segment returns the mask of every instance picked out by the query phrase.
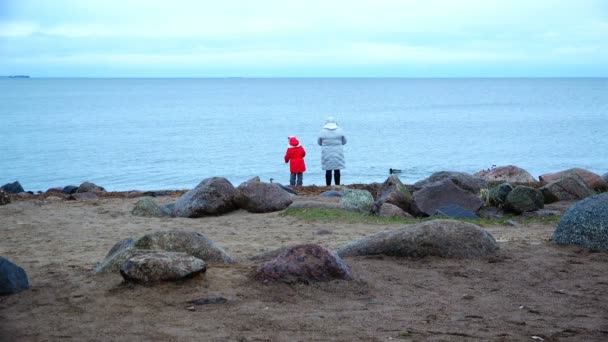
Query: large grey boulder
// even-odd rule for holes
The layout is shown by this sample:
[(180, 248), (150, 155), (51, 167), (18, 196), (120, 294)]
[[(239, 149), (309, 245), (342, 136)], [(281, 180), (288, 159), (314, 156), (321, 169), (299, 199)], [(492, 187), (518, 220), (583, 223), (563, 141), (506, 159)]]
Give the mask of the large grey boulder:
[(508, 195), (505, 203), (504, 208), (509, 211), (519, 214), (524, 212), (536, 210), (544, 208), (544, 198), (542, 193), (540, 190), (525, 186), (516, 186)]
[(414, 214), (422, 214), (428, 216), (433, 215), (437, 209), (452, 204), (456, 204), (472, 212), (476, 212), (482, 207), (483, 203), (479, 197), (471, 192), (462, 189), (454, 184), (449, 177), (439, 181), (427, 184), (421, 189), (414, 192), (413, 197), (416, 208)]
[(134, 208), (131, 213), (136, 216), (151, 217), (166, 217), (170, 216), (171, 211), (167, 211), (153, 200), (149, 198), (141, 198), (136, 204)]
[(193, 189), (187, 192), (178, 199), (173, 209), (173, 215), (179, 217), (186, 217), (195, 218), (210, 215), (220, 215), (234, 210), (237, 208), (234, 202), (236, 191), (234, 187), (226, 178), (220, 177), (212, 177), (204, 180)]
[(597, 174), (587, 170), (580, 168), (573, 168), (554, 173), (549, 173), (539, 176), (539, 179), (547, 183), (550, 183), (574, 174), (580, 177), (586, 184), (590, 188), (594, 190), (600, 191), (604, 191), (608, 189), (608, 184), (602, 177)]
[(195, 231), (158, 231), (144, 236), (136, 240), (133, 246), (137, 249), (157, 250), (161, 250), (177, 252), (183, 252), (201, 259), (209, 263), (233, 263), (232, 259), (224, 250), (203, 234)]
[(479, 226), (469, 223), (458, 221), (441, 219), (428, 221), (398, 229), (379, 233), (348, 244), (337, 252), (341, 257), (382, 254), (391, 256), (406, 257), (416, 257), (437, 256), (447, 258), (472, 258), (486, 256), (494, 253), (500, 248), (493, 236)]
[(349, 189), (344, 189), (343, 195), (340, 199), (340, 204), (349, 210), (355, 211), (364, 214), (370, 214), (373, 208), (374, 201), (373, 197), (369, 191), (365, 190)]
[(374, 203), (373, 210), (375, 213), (379, 213), (381, 206), (386, 203), (394, 205), (407, 212), (410, 212), (413, 204), (413, 200), (412, 195), (405, 185), (400, 180), (397, 176), (391, 175), (382, 185), (376, 200)]
[(483, 170), (473, 174), (488, 181), (499, 181), (511, 183), (531, 183), (536, 182), (535, 178), (527, 171), (523, 169), (513, 165), (506, 165), (497, 167), (487, 170)]
[(301, 282), (306, 283), (326, 281), (337, 279), (352, 280), (353, 276), (347, 264), (333, 251), (324, 247), (314, 244), (305, 244), (288, 247), (280, 252), (280, 254), (273, 259), (265, 263), (256, 270), (255, 279), (265, 282), (283, 282), (288, 283)]
[(103, 261), (98, 264), (95, 269), (95, 273), (111, 273), (118, 272), (121, 265), (137, 251), (137, 249), (133, 247), (135, 241), (131, 238), (127, 238), (120, 241), (113, 246), (107, 254)]
[(0, 295), (8, 295), (17, 293), (29, 288), (29, 284), (27, 276), (25, 271), (20, 267), (16, 265), (7, 259), (0, 256)]
[(279, 184), (261, 182), (256, 180), (250, 180), (239, 185), (236, 189), (236, 193), (234, 201), (238, 207), (253, 213), (263, 213), (279, 211), (285, 209), (293, 202), (292, 196), (293, 195), (286, 191)]
[(557, 227), (553, 235), (553, 241), (559, 244), (568, 245), (579, 245), (589, 249), (608, 250), (608, 193), (603, 193), (589, 197), (577, 202), (564, 214)]
[(432, 175), (425, 179), (417, 182), (412, 186), (415, 190), (421, 189), (427, 185), (432, 183), (446, 179), (450, 179), (455, 185), (464, 190), (471, 192), (475, 194), (479, 194), (482, 189), (487, 188), (487, 181), (480, 177), (466, 173), (462, 172), (452, 171), (441, 171), (432, 174)]
[(0, 190), (4, 191), (8, 193), (15, 193), (13, 194), (19, 193), (26, 192), (18, 181), (16, 181), (12, 183), (8, 183), (0, 187)]
[(594, 195), (595, 193), (578, 175), (573, 173), (573, 174), (547, 184), (539, 189), (543, 194), (545, 203), (550, 203), (563, 200), (579, 200)]
[(96, 185), (96, 184), (89, 182), (84, 182), (76, 189), (75, 193), (95, 192), (105, 192), (105, 188)]
[(0, 205), (5, 205), (10, 203), (11, 201), (10, 197), (7, 192), (0, 190)]
[(185, 253), (148, 250), (140, 250), (135, 253), (120, 266), (120, 273), (126, 281), (145, 283), (153, 283), (163, 281), (172, 281), (181, 279), (195, 275), (195, 274), (205, 272), (207, 267), (206, 263), (202, 260)]
[(493, 188), (489, 191), (488, 198), (490, 205), (492, 205), (501, 208), (504, 204), (508, 195), (513, 189), (512, 185), (508, 183), (503, 183)]

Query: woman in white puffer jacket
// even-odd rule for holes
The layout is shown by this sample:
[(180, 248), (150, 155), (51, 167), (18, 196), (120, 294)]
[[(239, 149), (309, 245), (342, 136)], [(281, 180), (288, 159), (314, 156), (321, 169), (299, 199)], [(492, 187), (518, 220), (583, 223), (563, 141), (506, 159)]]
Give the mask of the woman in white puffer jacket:
[(326, 185), (331, 186), (332, 171), (335, 185), (340, 185), (340, 170), (345, 168), (345, 162), (343, 146), (347, 141), (345, 136), (341, 127), (338, 126), (336, 119), (330, 116), (326, 120), (322, 130), (319, 134), (318, 143), (322, 148), (322, 169), (326, 171)]

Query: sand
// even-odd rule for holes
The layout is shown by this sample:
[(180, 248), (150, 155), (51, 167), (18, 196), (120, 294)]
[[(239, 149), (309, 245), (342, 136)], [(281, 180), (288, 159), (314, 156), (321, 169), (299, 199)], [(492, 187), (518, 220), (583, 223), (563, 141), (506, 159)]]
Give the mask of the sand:
[[(135, 217), (129, 214), (138, 198), (105, 198), (89, 201), (70, 201), (33, 198), (0, 206), (0, 254), (25, 269), (30, 281), (30, 289), (15, 295), (0, 297), (0, 341), (362, 341), (535, 341), (608, 341), (608, 253), (554, 245), (550, 240), (556, 222), (537, 222), (514, 227), (501, 225), (485, 227), (499, 241), (501, 249), (497, 256), (472, 260), (453, 260), (437, 258), (412, 259), (381, 256), (344, 258), (355, 274), (356, 281), (335, 281), (311, 285), (259, 284), (250, 276), (260, 262), (249, 260), (253, 256), (288, 244), (317, 243), (335, 250), (351, 240), (403, 225), (308, 222), (278, 213), (256, 214), (238, 211), (222, 216), (196, 219)], [(119, 274), (96, 275), (92, 269), (118, 240), (166, 229), (191, 229), (207, 234), (237, 260), (235, 265), (210, 267), (206, 274), (185, 281), (149, 286), (124, 284)], [(219, 304), (193, 305), (188, 301), (209, 297), (224, 297), (228, 301)], [(176, 199), (160, 196), (157, 201), (167, 203)], [(332, 234), (314, 234), (319, 230), (330, 230)], [(318, 198), (308, 194), (307, 200)]]

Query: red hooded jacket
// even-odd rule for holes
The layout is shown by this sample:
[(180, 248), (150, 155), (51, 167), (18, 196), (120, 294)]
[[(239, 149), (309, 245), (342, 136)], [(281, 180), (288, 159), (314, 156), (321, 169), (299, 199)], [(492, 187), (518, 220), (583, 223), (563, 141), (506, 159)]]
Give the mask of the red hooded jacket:
[(306, 171), (306, 168), (304, 160), (306, 153), (303, 147), (299, 143), (296, 137), (291, 137), (289, 141), (289, 146), (286, 152), (284, 159), (286, 163), (290, 162), (290, 173), (302, 173)]

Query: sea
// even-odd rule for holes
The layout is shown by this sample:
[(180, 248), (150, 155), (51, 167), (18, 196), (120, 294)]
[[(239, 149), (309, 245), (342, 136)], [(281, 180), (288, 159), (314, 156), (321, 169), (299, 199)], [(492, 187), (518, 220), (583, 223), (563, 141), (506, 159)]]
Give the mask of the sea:
[(90, 181), (111, 191), (181, 189), (190, 189), (208, 177), (223, 176), (235, 185), (257, 176), (262, 180), (285, 184), (289, 183), (289, 167), (283, 160), (289, 136), (296, 135), (307, 152), (304, 185), (325, 185), (317, 137), (328, 115), (335, 117), (347, 136), (345, 148), (346, 167), (341, 174), (343, 184), (384, 182), (391, 168), (401, 171), (398, 175), (404, 183), (410, 184), (443, 170), (473, 173), (496, 166), (516, 165), (529, 171), (533, 176), (578, 167), (602, 174), (608, 172), (608, 78), (292, 78), (65, 78), (0, 78), (0, 185), (18, 180), (27, 191), (39, 191)]

